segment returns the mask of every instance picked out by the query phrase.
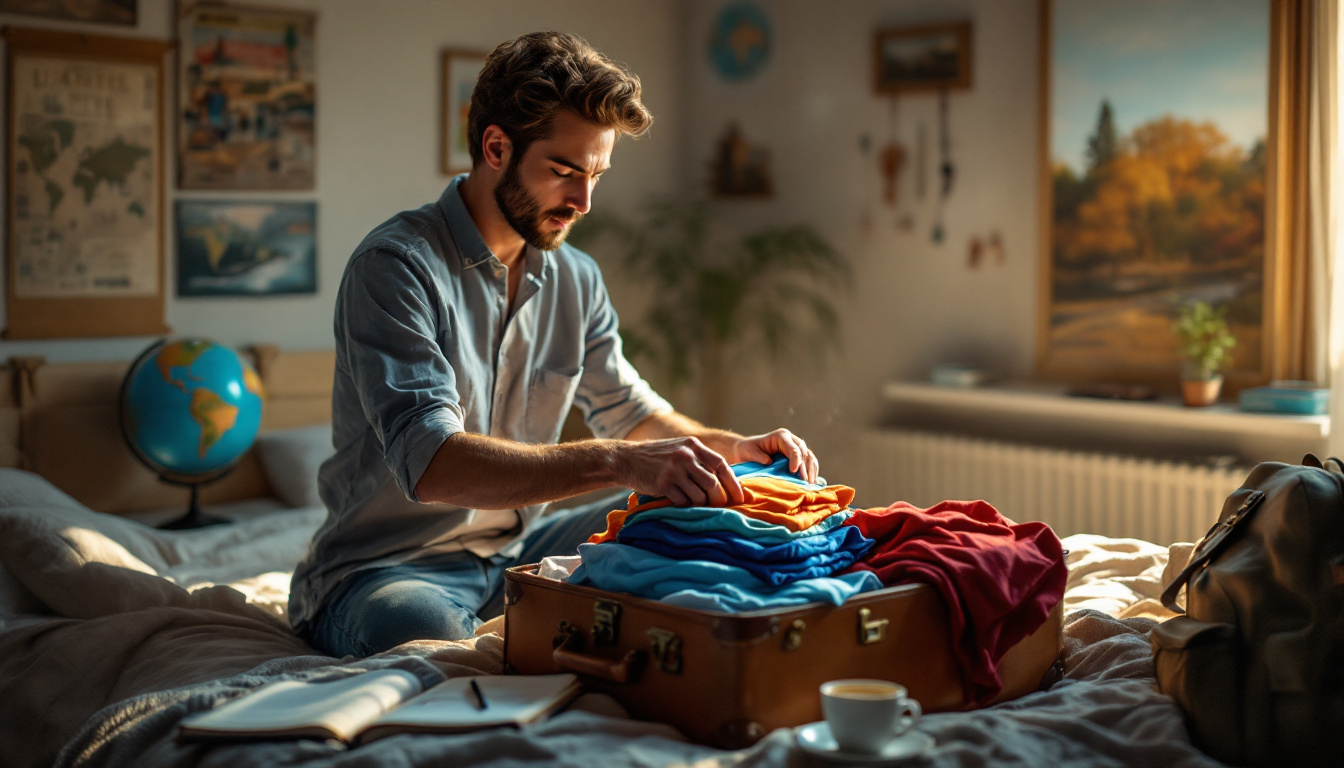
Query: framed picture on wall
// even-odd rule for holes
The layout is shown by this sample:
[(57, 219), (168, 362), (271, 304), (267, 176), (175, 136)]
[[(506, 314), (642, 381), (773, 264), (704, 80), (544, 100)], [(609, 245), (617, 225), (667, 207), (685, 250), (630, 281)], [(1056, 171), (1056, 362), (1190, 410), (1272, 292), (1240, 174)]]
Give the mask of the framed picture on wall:
[(472, 92), (486, 57), (484, 53), (455, 50), (447, 50), (441, 54), (442, 107), (441, 124), (441, 171), (448, 176), (469, 171), (472, 165), (469, 148), (468, 134), (468, 116)]
[(4, 336), (13, 339), (153, 335), (165, 332), (163, 274), (163, 57), (168, 48), (164, 42), (8, 27), (5, 31), (8, 79), (7, 118), (7, 321)]
[(315, 188), (315, 42), (316, 14), (284, 8), (255, 8), (214, 3), (184, 3), (179, 4), (177, 137), (179, 187), (187, 190), (307, 190)]
[(1037, 371), (1045, 378), (1149, 384), (1171, 389), (1182, 370), (1172, 326), (1182, 305), (1201, 300), (1223, 311), (1237, 340), (1227, 380), (1234, 388), (1268, 380), (1275, 329), (1274, 271), (1280, 266), (1266, 236), (1275, 183), (1271, 173), (1276, 136), (1285, 127), (1274, 123), (1270, 84), (1276, 72), (1271, 43), (1271, 16), (1278, 4), (1259, 0), (1194, 0), (1136, 5), (1128, 0), (1048, 0), (1042, 11), (1042, 233)]
[(971, 88), (971, 24), (967, 22), (881, 29), (876, 33), (874, 48), (875, 90), (886, 94)]
[(257, 296), (312, 293), (317, 291), (316, 222), (316, 202), (270, 202), (179, 199), (176, 204), (178, 296)]
[(78, 21), (128, 25), (133, 26), (137, 24), (138, 8), (138, 0), (0, 0), (0, 13), (12, 13)]

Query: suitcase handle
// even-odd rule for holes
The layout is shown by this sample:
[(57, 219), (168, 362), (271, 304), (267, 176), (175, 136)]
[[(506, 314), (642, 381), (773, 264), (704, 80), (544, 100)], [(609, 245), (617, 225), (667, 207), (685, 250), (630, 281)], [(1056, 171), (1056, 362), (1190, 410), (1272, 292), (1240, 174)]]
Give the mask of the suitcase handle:
[(638, 650), (630, 650), (618, 659), (582, 653), (581, 647), (583, 642), (581, 633), (575, 628), (571, 627), (556, 638), (556, 646), (553, 652), (553, 662), (560, 670), (598, 678), (618, 683), (633, 683), (642, 669), (645, 653)]

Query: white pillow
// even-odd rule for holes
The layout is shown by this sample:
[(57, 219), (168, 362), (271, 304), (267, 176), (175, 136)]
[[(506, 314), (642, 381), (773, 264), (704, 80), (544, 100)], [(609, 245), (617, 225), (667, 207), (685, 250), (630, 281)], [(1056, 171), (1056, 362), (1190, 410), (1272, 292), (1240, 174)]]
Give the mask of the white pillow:
[(267, 432), (258, 436), (256, 446), (257, 454), (269, 482), (276, 495), (290, 507), (309, 507), (322, 505), (318, 490), (317, 472), (322, 462), (333, 454), (331, 424), (318, 425)]
[(168, 567), (172, 555), (164, 534), (132, 521), (90, 511), (37, 475), (17, 469), (0, 469), (0, 562), (27, 591), (59, 615), (77, 618), (92, 618), (144, 607), (180, 604), (188, 594), (181, 588), (157, 576), (157, 571)]

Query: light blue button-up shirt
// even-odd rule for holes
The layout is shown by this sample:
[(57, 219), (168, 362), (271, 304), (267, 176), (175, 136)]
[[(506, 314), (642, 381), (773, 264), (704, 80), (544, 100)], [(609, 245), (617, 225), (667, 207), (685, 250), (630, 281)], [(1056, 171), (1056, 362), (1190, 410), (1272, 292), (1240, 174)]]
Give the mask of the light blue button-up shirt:
[(351, 572), (464, 549), (488, 557), (518, 538), (546, 506), (490, 511), (418, 502), (415, 491), (421, 476), (446, 437), (462, 431), (532, 443), (555, 443), (570, 407), (577, 404), (596, 437), (621, 438), (651, 414), (673, 410), (622, 356), (617, 319), (595, 261), (567, 244), (550, 253), (527, 247), (520, 268), (526, 269), (510, 312), (507, 268), (490, 252), (458, 193), (463, 176), (453, 179), (438, 202), (399, 214), (373, 230), (353, 253), (342, 278), (335, 309), (336, 366), (332, 407), (334, 454), (319, 470), (320, 493), (329, 515), (293, 576), (289, 611), (296, 628), (313, 618), (332, 589)]

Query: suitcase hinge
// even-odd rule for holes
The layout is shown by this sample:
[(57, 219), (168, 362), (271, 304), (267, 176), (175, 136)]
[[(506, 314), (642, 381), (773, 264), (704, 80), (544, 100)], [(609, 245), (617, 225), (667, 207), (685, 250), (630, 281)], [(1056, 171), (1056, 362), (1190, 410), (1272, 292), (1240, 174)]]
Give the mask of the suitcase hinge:
[(674, 631), (657, 628), (651, 628), (646, 632), (651, 642), (651, 654), (662, 671), (672, 675), (680, 674), (682, 670), (681, 639)]
[(796, 619), (790, 625), (785, 634), (783, 641), (783, 649), (786, 651), (792, 651), (797, 649), (802, 646), (803, 633), (806, 628), (805, 622), (800, 619)]
[(594, 645), (602, 645), (615, 646), (619, 628), (620, 604), (607, 601), (600, 600), (594, 602), (594, 623), (591, 630)]
[(872, 614), (871, 609), (863, 608), (858, 611), (858, 641), (860, 645), (874, 644), (884, 640), (889, 620), (885, 618), (874, 620), (870, 618)]

